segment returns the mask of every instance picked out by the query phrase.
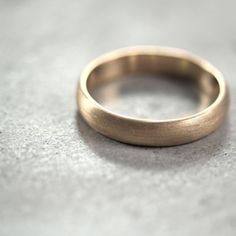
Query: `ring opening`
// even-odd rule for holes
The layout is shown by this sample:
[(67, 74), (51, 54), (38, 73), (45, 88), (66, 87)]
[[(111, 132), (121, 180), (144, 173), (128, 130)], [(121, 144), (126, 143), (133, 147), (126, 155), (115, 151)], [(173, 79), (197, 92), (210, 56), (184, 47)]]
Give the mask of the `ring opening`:
[(144, 55), (140, 54), (138, 55), (126, 56), (122, 56), (104, 63), (97, 65), (91, 72), (88, 78), (87, 83), (88, 90), (92, 97), (97, 100), (94, 95), (94, 91), (99, 88), (112, 81), (121, 80), (125, 79), (128, 77), (134, 78), (141, 75), (148, 76), (153, 76), (157, 77), (162, 76), (169, 77), (180, 80), (187, 83), (193, 83), (198, 89), (199, 102), (198, 111), (204, 109), (214, 102), (219, 93), (219, 85), (216, 79), (212, 74), (205, 70), (199, 65), (193, 61), (188, 60), (171, 56), (151, 55)]

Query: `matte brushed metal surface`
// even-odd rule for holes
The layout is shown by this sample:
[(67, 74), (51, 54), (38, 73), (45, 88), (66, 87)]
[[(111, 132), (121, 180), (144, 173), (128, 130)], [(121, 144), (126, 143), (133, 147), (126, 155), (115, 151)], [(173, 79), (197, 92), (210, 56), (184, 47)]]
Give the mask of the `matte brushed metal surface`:
[[(113, 139), (130, 144), (152, 146), (168, 146), (188, 143), (199, 139), (211, 133), (220, 126), (226, 116), (228, 108), (228, 90), (222, 74), (214, 67), (206, 61), (183, 50), (172, 48), (168, 48), (149, 46), (139, 46), (137, 47), (125, 48), (111, 52), (96, 59), (87, 66), (82, 73), (78, 88), (77, 99), (79, 110), (86, 122), (97, 131)], [(94, 99), (91, 92), (100, 85), (113, 80), (118, 80), (129, 74), (150, 74), (159, 75), (161, 74), (174, 75), (177, 80), (181, 78), (196, 83), (201, 91), (199, 96), (207, 97), (210, 104), (204, 104), (206, 107), (192, 115), (170, 120), (152, 120), (128, 117), (111, 111), (105, 108)], [(201, 98), (200, 101), (205, 101)]]

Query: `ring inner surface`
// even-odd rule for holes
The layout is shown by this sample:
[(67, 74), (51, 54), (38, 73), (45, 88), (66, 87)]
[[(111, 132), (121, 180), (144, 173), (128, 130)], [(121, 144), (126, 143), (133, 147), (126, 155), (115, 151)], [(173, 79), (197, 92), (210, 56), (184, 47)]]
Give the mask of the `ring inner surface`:
[(93, 92), (99, 87), (109, 82), (126, 78), (126, 76), (135, 75), (170, 76), (177, 79), (186, 80), (190, 81), (196, 85), (199, 91), (199, 110), (203, 110), (215, 101), (219, 93), (219, 85), (215, 77), (199, 65), (189, 60), (169, 56), (151, 55), (144, 55), (140, 54), (142, 55), (126, 56), (120, 57), (116, 59), (110, 60), (96, 66), (91, 72), (88, 78), (87, 83), (87, 87), (90, 94), (94, 99)]

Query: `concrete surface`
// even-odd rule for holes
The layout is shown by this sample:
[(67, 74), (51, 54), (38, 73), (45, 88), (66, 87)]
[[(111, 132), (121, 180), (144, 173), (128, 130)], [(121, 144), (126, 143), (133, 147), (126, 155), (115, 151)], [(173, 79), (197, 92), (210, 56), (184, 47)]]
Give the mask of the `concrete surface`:
[[(70, 0), (47, 1), (13, 0), (0, 0), (0, 7), (0, 232), (0, 236), (29, 235), (57, 236), (64, 235), (127, 235), (131, 236), (150, 235), (175, 235), (188, 236), (208, 235), (221, 236), (236, 235), (236, 126), (236, 32), (235, 1), (189, 1), (172, 1), (160, 0), (140, 1)], [(224, 74), (231, 92), (231, 105), (228, 119), (222, 127), (213, 134), (192, 144), (168, 148), (142, 148), (121, 144), (101, 136), (85, 125), (76, 111), (75, 93), (79, 75), (85, 64), (98, 55), (116, 48), (139, 44), (165, 45), (187, 49), (207, 59), (217, 66)], [(164, 85), (167, 94), (148, 90), (126, 93), (112, 108), (145, 117), (173, 115), (181, 111), (192, 112), (196, 105), (194, 97), (176, 85)], [(145, 108), (137, 111), (138, 103)]]

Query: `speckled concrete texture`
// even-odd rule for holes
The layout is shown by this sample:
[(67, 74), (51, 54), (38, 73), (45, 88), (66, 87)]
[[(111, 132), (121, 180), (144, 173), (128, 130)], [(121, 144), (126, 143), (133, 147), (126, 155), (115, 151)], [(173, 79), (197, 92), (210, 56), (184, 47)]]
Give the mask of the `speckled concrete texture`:
[[(107, 235), (152, 236), (156, 235), (175, 236), (201, 235), (228, 236), (236, 235), (236, 89), (236, 32), (235, 1), (201, 0), (197, 1), (185, 0), (174, 1), (160, 0), (139, 1), (51, 0), (32, 1), (0, 0), (0, 207), (0, 236), (31, 235), (55, 236), (70, 235), (92, 236)], [(231, 96), (231, 104), (228, 119), (222, 127), (210, 136), (191, 144), (167, 148), (145, 148), (130, 146), (113, 141), (98, 134), (85, 124), (77, 112), (75, 97), (77, 82), (82, 68), (93, 58), (105, 52), (121, 47), (142, 44), (160, 45), (184, 48), (209, 60), (223, 72), (229, 85)], [(157, 94), (146, 89), (144, 95), (144, 99), (138, 100), (140, 93), (125, 99), (123, 112), (132, 111), (136, 114), (165, 117), (165, 108), (160, 104), (168, 97), (165, 93)], [(189, 112), (197, 104), (186, 99), (192, 97), (188, 94), (174, 92), (179, 91), (168, 85), (170, 98), (168, 102), (176, 112), (180, 111), (182, 101), (187, 101), (182, 107)], [(155, 96), (159, 97), (157, 103), (145, 106), (145, 114), (135, 108), (139, 104), (155, 101)]]

